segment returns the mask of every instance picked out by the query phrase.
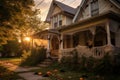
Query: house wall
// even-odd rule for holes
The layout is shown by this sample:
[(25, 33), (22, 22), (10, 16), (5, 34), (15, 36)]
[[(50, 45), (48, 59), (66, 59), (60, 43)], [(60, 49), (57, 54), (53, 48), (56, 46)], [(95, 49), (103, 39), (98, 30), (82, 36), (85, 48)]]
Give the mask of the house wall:
[[(69, 17), (61, 13), (63, 11), (58, 7), (56, 6), (53, 11), (51, 19), (51, 24), (50, 24), (52, 29), (53, 27), (54, 29), (53, 17), (55, 16), (59, 16), (57, 15), (62, 14), (62, 25), (68, 25), (72, 23), (72, 18)], [(58, 20), (59, 20), (59, 19), (58, 18)]]
[(115, 45), (116, 47), (120, 47), (120, 23), (113, 20), (111, 20), (110, 23), (110, 27), (111, 31), (115, 33)]
[(117, 7), (107, 0), (99, 0), (99, 12), (100, 14), (108, 11), (113, 11), (117, 13), (120, 13), (120, 11)]
[(79, 33), (79, 45), (84, 46), (86, 45), (85, 35), (84, 32), (80, 32), (82, 33)]
[(91, 16), (90, 12), (90, 8), (89, 1), (85, 4), (88, 6), (84, 6), (82, 9), (82, 14), (80, 11), (80, 19), (78, 20), (82, 20), (90, 17)]
[[(107, 0), (98, 0), (99, 10), (99, 14), (106, 13), (104, 12), (110, 11), (114, 11), (112, 12), (119, 13), (120, 15), (120, 9), (119, 9), (109, 1)], [(88, 2), (84, 5), (83, 6), (80, 13), (78, 21), (79, 20), (81, 20), (91, 17), (91, 7), (90, 0), (88, 0)]]
[(72, 18), (66, 17), (66, 24), (64, 25), (68, 25), (72, 23)]
[(116, 47), (120, 47), (120, 28), (118, 32), (116, 32)]
[(63, 21), (63, 25), (66, 25), (66, 19), (67, 17), (63, 15), (62, 19)]
[(55, 7), (53, 11), (52, 15), (53, 17), (56, 13), (57, 14), (61, 12), (61, 9), (58, 7)]
[(48, 45), (48, 41), (43, 39), (33, 39), (33, 47), (37, 47), (44, 46), (46, 49)]

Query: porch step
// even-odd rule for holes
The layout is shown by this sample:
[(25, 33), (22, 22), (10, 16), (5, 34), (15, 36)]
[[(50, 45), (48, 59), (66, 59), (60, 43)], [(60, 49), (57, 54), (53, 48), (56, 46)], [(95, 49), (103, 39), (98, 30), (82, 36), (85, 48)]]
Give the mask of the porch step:
[(59, 59), (57, 58), (59, 57), (50, 57), (52, 58), (48, 58), (44, 60), (44, 61), (37, 65), (40, 67), (46, 67), (50, 65)]
[(58, 61), (58, 57), (54, 56), (50, 58), (54, 59), (52, 60), (54, 61)]

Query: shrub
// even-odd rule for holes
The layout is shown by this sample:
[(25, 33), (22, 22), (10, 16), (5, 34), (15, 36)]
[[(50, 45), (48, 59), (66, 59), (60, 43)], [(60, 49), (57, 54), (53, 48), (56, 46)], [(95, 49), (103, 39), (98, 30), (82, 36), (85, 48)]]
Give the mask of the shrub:
[(118, 53), (118, 54), (114, 56), (114, 61), (113, 70), (114, 68), (113, 72), (114, 74), (119, 75), (120, 73), (120, 53)]
[(23, 51), (22, 59), (21, 66), (34, 66), (38, 64), (43, 61), (46, 57), (46, 49), (45, 49), (42, 47), (38, 48), (40, 49), (33, 49), (30, 51)]
[(104, 76), (102, 75), (108, 75), (112, 74), (113, 65), (112, 62), (111, 58), (107, 53), (102, 59), (98, 60), (94, 68), (94, 73), (96, 74)]
[(76, 50), (74, 50), (71, 52), (69, 53), (73, 56), (69, 56), (65, 57), (66, 56), (62, 57), (61, 61), (61, 65), (65, 68), (71, 70), (78, 70), (78, 65), (79, 67), (78, 60), (78, 54)]
[(0, 66), (0, 80), (13, 80), (22, 79), (14, 72), (10, 71), (2, 66)]

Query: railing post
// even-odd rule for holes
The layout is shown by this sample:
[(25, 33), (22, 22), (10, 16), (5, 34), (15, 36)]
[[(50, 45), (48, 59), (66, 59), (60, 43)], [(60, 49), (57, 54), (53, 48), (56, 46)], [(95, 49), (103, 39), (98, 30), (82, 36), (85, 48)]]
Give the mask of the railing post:
[(60, 37), (60, 41), (59, 45), (60, 43), (59, 53), (59, 57), (58, 61), (60, 61), (63, 55), (62, 53), (63, 47), (63, 34), (61, 34)]
[(50, 35), (48, 33), (48, 41), (47, 52), (46, 56), (47, 58), (50, 57)]
[(110, 34), (110, 29), (109, 22), (107, 22), (106, 25), (107, 37), (107, 44), (110, 45), (111, 45), (111, 41)]

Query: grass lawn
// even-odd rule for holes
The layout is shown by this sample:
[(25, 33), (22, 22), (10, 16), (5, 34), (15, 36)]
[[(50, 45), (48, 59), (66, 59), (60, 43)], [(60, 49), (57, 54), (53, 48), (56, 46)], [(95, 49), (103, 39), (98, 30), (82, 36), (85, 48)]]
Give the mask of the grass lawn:
[[(6, 68), (0, 65), (0, 80), (15, 80), (19, 79), (24, 80), (24, 79), (18, 76), (17, 73), (14, 72), (9, 70)], [(19, 65), (21, 61), (21, 59), (19, 58), (0, 58), (0, 61), (5, 62), (11, 63), (17, 65)]]
[(20, 58), (0, 58), (0, 61), (3, 61), (8, 62), (13, 64), (18, 65), (20, 64), (21, 60)]
[[(50, 74), (48, 78), (46, 79), (42, 79), (45, 80), (80, 80), (81, 76), (86, 73), (81, 72), (71, 71), (67, 69), (63, 69), (63, 67), (59, 66), (58, 63), (55, 63), (47, 67), (38, 69), (36, 70), (31, 70), (36, 73), (37, 71), (38, 75), (46, 76), (44, 75), (49, 74)], [(87, 75), (91, 75), (93, 74), (89, 74)], [(39, 75), (39, 73), (40, 73), (40, 74)]]
[(42, 68), (35, 70), (31, 70), (36, 73), (37, 71), (38, 75), (46, 76), (44, 75), (49, 74), (49, 77), (46, 79), (42, 79), (45, 80), (80, 80), (80, 79), (83, 75), (87, 75), (88, 76), (87, 79), (84, 80), (120, 80), (120, 76), (116, 76), (110, 75), (102, 77), (100, 77), (92, 73), (84, 72), (73, 71), (62, 67), (62, 66), (57, 65), (59, 64), (54, 63), (54, 64), (49, 66), (49, 67)]
[(0, 80), (18, 80), (19, 79), (24, 80), (24, 79), (17, 75), (17, 73), (10, 71), (2, 66), (0, 66)]

